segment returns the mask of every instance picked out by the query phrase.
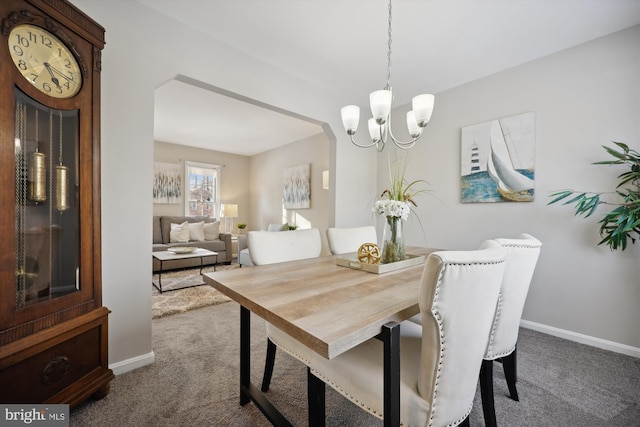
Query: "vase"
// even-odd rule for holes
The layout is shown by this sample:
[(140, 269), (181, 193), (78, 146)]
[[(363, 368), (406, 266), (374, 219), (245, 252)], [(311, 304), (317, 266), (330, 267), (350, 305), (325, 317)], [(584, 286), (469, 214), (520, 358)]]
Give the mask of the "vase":
[(387, 216), (383, 232), (382, 243), (382, 248), (381, 263), (385, 264), (395, 262), (401, 261), (405, 259), (405, 250), (404, 243), (402, 218), (391, 216)]

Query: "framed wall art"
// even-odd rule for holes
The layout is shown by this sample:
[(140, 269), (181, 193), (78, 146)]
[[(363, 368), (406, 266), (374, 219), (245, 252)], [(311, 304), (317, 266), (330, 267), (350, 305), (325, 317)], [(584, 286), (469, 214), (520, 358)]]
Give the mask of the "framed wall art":
[(183, 184), (183, 179), (180, 164), (154, 162), (153, 203), (160, 204), (178, 204), (182, 203)]
[(534, 200), (534, 162), (535, 140), (535, 112), (530, 112), (522, 114), (494, 120), (462, 128), (461, 137), (461, 198), (463, 203), (502, 202), (530, 202)]
[(283, 203), (285, 209), (297, 209), (310, 208), (310, 200), (311, 196), (310, 191), (310, 164), (305, 164), (285, 169), (284, 174), (284, 182)]

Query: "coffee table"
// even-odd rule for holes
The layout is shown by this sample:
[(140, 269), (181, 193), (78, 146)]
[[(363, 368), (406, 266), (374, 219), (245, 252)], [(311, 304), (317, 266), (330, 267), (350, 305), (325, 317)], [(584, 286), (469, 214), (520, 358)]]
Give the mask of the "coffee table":
[[(175, 253), (171, 251), (162, 251), (152, 252), (152, 256), (160, 262), (160, 269), (158, 273), (158, 285), (152, 279), (152, 285), (161, 293), (163, 292), (161, 278), (163, 271), (163, 262), (190, 258), (200, 258), (200, 275), (202, 275), (203, 262), (203, 258), (209, 256), (216, 256), (216, 263), (218, 253), (206, 249), (198, 248), (194, 251), (189, 253), (180, 254), (182, 253)], [(199, 283), (201, 284), (192, 285), (166, 290), (167, 291), (171, 291), (193, 287), (204, 285), (206, 283)], [(213, 266), (215, 271), (215, 263)]]

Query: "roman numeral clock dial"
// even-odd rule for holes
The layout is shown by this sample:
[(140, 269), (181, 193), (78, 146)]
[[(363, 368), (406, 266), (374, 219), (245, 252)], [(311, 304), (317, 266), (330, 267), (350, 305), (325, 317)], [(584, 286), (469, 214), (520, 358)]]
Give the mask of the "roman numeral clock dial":
[(8, 39), (10, 55), (15, 65), (22, 75), (26, 79), (42, 93), (55, 98), (69, 98), (75, 95), (80, 89), (82, 85), (82, 77), (79, 65), (74, 56), (64, 43), (51, 33), (39, 27), (29, 24), (17, 25), (11, 32)]

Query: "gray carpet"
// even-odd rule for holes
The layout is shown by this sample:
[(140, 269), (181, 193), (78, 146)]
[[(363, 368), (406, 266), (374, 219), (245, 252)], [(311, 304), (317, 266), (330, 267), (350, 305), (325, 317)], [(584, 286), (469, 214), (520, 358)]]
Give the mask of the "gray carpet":
[[(234, 301), (153, 320), (153, 347), (156, 357), (155, 364), (118, 376), (112, 383), (110, 395), (99, 401), (88, 402), (74, 409), (71, 414), (70, 426), (196, 426), (267, 426), (271, 425), (253, 404), (239, 407), (238, 380), (239, 307)], [(518, 355), (520, 403), (510, 400), (500, 364), (494, 367), (494, 383), (497, 418), (500, 426), (570, 426), (591, 427), (614, 426), (640, 426), (640, 360), (571, 342), (521, 328)], [(278, 408), (297, 426), (306, 426), (306, 369), (301, 363), (278, 351), (270, 396)], [(382, 422), (362, 411), (327, 386), (327, 426), (382, 426)], [(264, 321), (252, 315), (252, 381), (258, 385), (261, 380), (266, 344)], [(484, 426), (478, 391), (470, 420), (472, 426)]]

